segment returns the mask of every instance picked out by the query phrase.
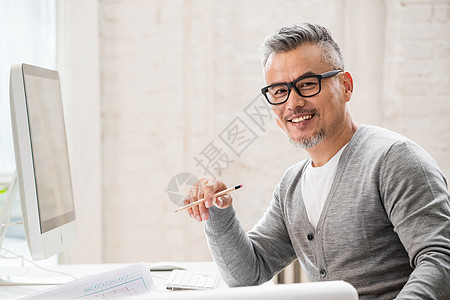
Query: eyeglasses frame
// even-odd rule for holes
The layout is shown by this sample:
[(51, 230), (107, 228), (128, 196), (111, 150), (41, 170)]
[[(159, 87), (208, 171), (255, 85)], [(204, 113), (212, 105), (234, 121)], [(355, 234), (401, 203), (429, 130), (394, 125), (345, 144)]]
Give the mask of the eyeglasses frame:
[[(286, 102), (289, 98), (292, 87), (293, 88), (299, 96), (306, 98), (315, 96), (321, 92), (321, 80), (323, 79), (332, 77), (343, 71), (341, 70), (334, 70), (323, 73), (323, 74), (303, 76), (289, 83), (278, 83), (267, 86), (262, 88), (261, 91), (264, 96), (269, 103), (269, 104), (274, 105), (280, 105)], [(296, 87), (296, 83), (299, 81), (308, 78), (317, 78), (319, 82), (319, 89), (317, 93), (311, 95), (305, 96), (301, 94), (300, 90)], [(284, 85), (288, 87), (288, 93), (286, 98), (283, 102), (275, 103), (271, 102), (267, 96), (267, 92), (269, 88), (277, 86), (281, 86)]]

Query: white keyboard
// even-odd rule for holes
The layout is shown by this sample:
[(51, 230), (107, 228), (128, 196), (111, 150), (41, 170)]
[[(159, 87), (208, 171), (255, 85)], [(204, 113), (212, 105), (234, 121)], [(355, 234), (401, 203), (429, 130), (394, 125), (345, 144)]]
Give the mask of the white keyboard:
[(213, 273), (195, 272), (190, 271), (186, 270), (180, 270), (176, 269), (171, 272), (171, 274), (166, 283), (166, 288), (171, 290), (188, 289), (215, 289), (218, 279), (218, 275)]

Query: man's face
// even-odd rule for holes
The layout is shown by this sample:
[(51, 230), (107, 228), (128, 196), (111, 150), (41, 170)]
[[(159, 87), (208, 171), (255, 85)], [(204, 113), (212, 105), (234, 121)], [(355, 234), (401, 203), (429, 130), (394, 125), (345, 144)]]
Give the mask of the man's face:
[[(300, 96), (292, 89), (290, 93), (289, 98), (285, 103), (273, 106), (273, 110), (277, 118), (277, 122), (281, 129), (286, 133), (293, 143), (303, 148), (311, 148), (339, 133), (342, 129), (345, 123), (346, 113), (346, 102), (350, 100), (352, 86), (348, 86), (349, 82), (351, 85), (351, 75), (340, 73), (335, 76), (321, 80), (322, 87), (321, 92), (317, 95), (305, 98)], [(330, 66), (322, 60), (322, 48), (313, 44), (305, 44), (292, 51), (273, 54), (269, 59), (265, 74), (267, 85), (286, 82), (291, 82), (302, 76), (310, 74), (320, 74), (333, 70)], [(350, 94), (346, 93), (346, 89), (350, 89)]]

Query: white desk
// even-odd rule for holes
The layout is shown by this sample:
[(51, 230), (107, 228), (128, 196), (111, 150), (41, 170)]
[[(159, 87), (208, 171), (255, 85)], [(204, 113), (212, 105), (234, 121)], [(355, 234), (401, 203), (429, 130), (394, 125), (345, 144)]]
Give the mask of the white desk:
[[(7, 275), (13, 276), (15, 280), (19, 280), (19, 276), (21, 281), (34, 282), (39, 279), (42, 282), (70, 282), (72, 278), (57, 274), (46, 272), (33, 266), (28, 266), (24, 268), (12, 267), (0, 267), (0, 275), (3, 277)], [(78, 265), (59, 265), (46, 267), (46, 268), (72, 275), (78, 278), (89, 276), (120, 268), (129, 264), (80, 264)], [(42, 286), (34, 285), (28, 286), (0, 286), (0, 299), (4, 300), (9, 299), (15, 299), (33, 293), (33, 292), (49, 288), (52, 285), (44, 285)], [(176, 264), (192, 271), (211, 272), (218, 273), (216, 265), (212, 262), (181, 262)], [(151, 271), (152, 278), (158, 290), (163, 291), (167, 291), (164, 286), (166, 280), (169, 276), (171, 272), (157, 272)], [(223, 280), (219, 276), (219, 280), (217, 286), (219, 290), (227, 287)]]
[[(178, 291), (172, 292), (165, 289), (163, 285), (171, 272), (152, 272), (152, 277), (156, 287), (161, 293), (147, 295), (135, 298), (137, 299), (170, 300), (227, 300), (231, 299), (240, 300), (256, 299), (261, 300), (271, 300), (275, 299), (292, 300), (357, 300), (358, 296), (357, 291), (348, 283), (336, 281), (311, 283), (278, 285), (274, 285), (270, 283), (263, 286), (246, 287), (227, 289), (225, 284), (221, 278), (219, 278), (217, 289), (208, 291)], [(88, 265), (58, 265), (53, 267), (54, 270), (61, 271), (79, 277), (98, 274), (123, 267), (126, 264), (90, 264)], [(15, 299), (49, 287), (50, 286), (0, 286), (0, 299)], [(214, 262), (190, 262), (188, 263), (177, 263), (181, 266), (189, 270), (207, 272), (218, 272)], [(63, 278), (63, 275), (52, 275), (46, 272), (31, 267), (22, 274), (22, 279), (28, 277), (31, 279), (45, 276), (44, 281), (51, 280), (51, 277), (58, 279)], [(11, 270), (0, 267), (0, 273), (3, 277), (6, 274), (11, 274)]]

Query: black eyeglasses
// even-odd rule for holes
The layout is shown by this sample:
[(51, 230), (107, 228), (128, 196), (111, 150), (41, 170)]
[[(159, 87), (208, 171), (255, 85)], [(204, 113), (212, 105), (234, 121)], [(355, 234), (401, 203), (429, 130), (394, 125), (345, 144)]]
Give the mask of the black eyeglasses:
[(288, 99), (290, 94), (291, 88), (295, 88), (294, 89), (300, 97), (311, 97), (316, 95), (320, 93), (321, 89), (321, 80), (327, 78), (334, 76), (343, 70), (334, 70), (318, 75), (310, 75), (301, 77), (292, 82), (288, 83), (279, 83), (270, 85), (263, 88), (261, 90), (262, 93), (271, 105), (279, 105), (285, 103)]

